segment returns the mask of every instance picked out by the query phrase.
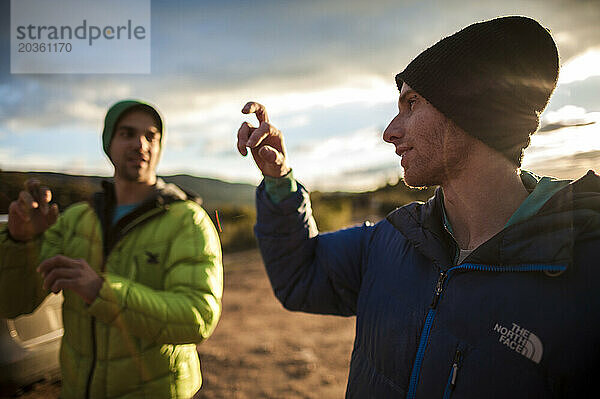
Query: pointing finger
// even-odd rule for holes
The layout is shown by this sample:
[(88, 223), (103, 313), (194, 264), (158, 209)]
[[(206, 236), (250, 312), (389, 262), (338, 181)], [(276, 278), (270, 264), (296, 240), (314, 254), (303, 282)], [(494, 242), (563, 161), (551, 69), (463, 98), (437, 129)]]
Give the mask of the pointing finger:
[(41, 209), (44, 214), (48, 212), (48, 207), (50, 200), (51, 202), (52, 194), (49, 188), (45, 187), (40, 187), (39, 192), (39, 198), (38, 200), (40, 209)]
[(34, 201), (32, 197), (29, 193), (25, 191), (21, 191), (17, 202), (22, 212), (21, 213), (25, 215), (25, 219), (27, 222), (30, 218), (30, 213), (33, 209), (38, 207), (38, 203)]
[(265, 122), (269, 122), (269, 118), (265, 106), (259, 103), (255, 102), (249, 102), (242, 108), (242, 113), (246, 114), (255, 113), (257, 118), (260, 123)]
[(76, 283), (73, 279), (69, 279), (61, 278), (62, 279), (57, 279), (50, 288), (50, 289), (53, 293), (58, 294), (61, 290), (68, 289), (73, 289), (76, 287)]
[(33, 198), (36, 202), (40, 200), (40, 182), (38, 179), (32, 178), (33, 179), (29, 179), (24, 183), (25, 189)]
[(246, 146), (252, 148), (257, 147), (264, 139), (270, 135), (276, 136), (279, 132), (274, 126), (267, 122), (263, 122), (250, 136), (247, 141)]
[(78, 268), (79, 264), (76, 260), (62, 255), (58, 255), (47, 259), (40, 263), (40, 264), (36, 270), (44, 276), (46, 275), (55, 268)]
[(48, 225), (50, 225), (54, 224), (57, 220), (59, 212), (59, 209), (57, 204), (52, 204), (49, 209), (47, 219)]
[[(43, 286), (46, 290), (52, 287), (57, 279), (63, 279), (65, 278), (72, 279), (80, 275), (80, 271), (76, 269), (66, 268), (56, 268), (52, 270), (45, 276)], [(55, 292), (57, 291), (52, 290)]]
[(243, 122), (240, 128), (239, 127), (237, 138), (238, 138), (237, 145), (238, 150), (242, 156), (247, 156), (247, 151), (246, 147), (248, 139), (250, 135), (256, 128), (251, 127), (247, 122)]

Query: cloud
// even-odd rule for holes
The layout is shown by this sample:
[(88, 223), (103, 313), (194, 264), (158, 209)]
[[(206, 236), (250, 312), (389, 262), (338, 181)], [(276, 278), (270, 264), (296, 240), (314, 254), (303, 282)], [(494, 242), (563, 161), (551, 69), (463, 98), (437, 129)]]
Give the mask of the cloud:
[[(64, 77), (54, 79), (44, 77), (37, 80), (18, 80), (0, 85), (0, 129), (16, 133), (26, 133), (31, 130), (61, 128), (73, 128), (86, 132), (97, 131), (101, 128), (105, 112), (110, 104), (117, 98), (121, 99), (129, 96), (132, 91), (130, 86), (124, 83), (109, 80), (100, 84), (92, 79), (81, 80), (76, 84), (65, 84), (63, 80), (70, 82), (70, 78)], [(3, 92), (18, 93), (10, 96), (1, 96)]]
[(600, 47), (596, 48), (588, 48), (585, 52), (574, 57), (565, 63), (561, 68), (558, 83), (561, 84), (566, 84), (587, 79), (594, 76), (600, 76)]
[(112, 167), (107, 163), (91, 165), (88, 158), (81, 156), (70, 156), (65, 154), (43, 153), (36, 153), (24, 154), (11, 149), (0, 149), (0, 168), (6, 170), (46, 171), (49, 169), (47, 165), (52, 165), (51, 171), (90, 175), (102, 175), (106, 176), (112, 174)]
[(600, 76), (595, 76), (582, 81), (577, 81), (567, 84), (559, 84), (551, 98), (547, 108), (542, 117), (544, 118), (549, 113), (560, 109), (567, 106), (576, 106), (584, 109), (588, 112), (593, 112), (600, 111), (600, 96), (597, 95), (600, 91)]
[[(239, 111), (248, 99), (265, 103), (277, 126), (285, 132), (291, 159), (299, 177), (316, 187), (322, 181), (357, 186), (384, 180), (387, 167), (399, 163), (392, 147), (381, 140), (380, 125), (393, 115), (397, 92), (393, 78), (421, 50), (472, 22), (510, 13), (535, 16), (557, 39), (563, 65), (560, 84), (544, 116), (542, 134), (534, 136), (533, 151), (527, 157), (536, 165), (570, 151), (580, 153), (597, 147), (597, 125), (571, 127), (600, 120), (594, 112), (600, 112), (600, 77), (594, 67), (600, 47), (600, 9), (595, 1), (527, 0), (493, 2), (446, 0), (362, 2), (358, 0), (258, 2), (195, 2), (184, 0), (153, 0), (152, 41), (152, 75), (10, 75), (6, 58), (0, 62), (0, 138), (3, 146), (23, 155), (31, 150), (26, 137), (42, 141), (61, 132), (64, 154), (46, 159), (30, 151), (32, 165), (53, 169), (66, 167), (100, 169), (105, 166), (100, 156), (71, 162), (85, 144), (69, 145), (77, 137), (85, 136), (90, 147), (96, 148), (106, 108), (122, 98), (140, 98), (158, 105), (167, 122), (167, 146), (161, 169), (250, 181), (261, 178), (247, 160), (236, 155), (234, 146), (237, 129), (244, 119), (256, 124), (254, 116), (244, 117)], [(9, 53), (9, 11), (0, 14), (0, 48)], [(15, 168), (29, 169), (27, 162), (14, 161)], [(12, 157), (0, 154), (0, 162), (10, 162)]]
[(531, 146), (526, 149), (522, 167), (531, 170), (539, 174), (546, 174), (563, 178), (575, 178), (584, 173), (589, 169), (597, 169), (600, 164), (600, 159), (597, 155), (600, 150), (600, 123), (581, 126), (572, 126), (539, 134), (534, 134), (531, 138)]
[(540, 132), (545, 132), (552, 131), (568, 127), (574, 127), (591, 125), (597, 123), (594, 121), (590, 122), (583, 122), (557, 123), (553, 123), (544, 125), (537, 131)]
[(562, 156), (552, 159), (538, 161), (527, 166), (526, 169), (530, 169), (539, 174), (544, 175), (552, 176), (565, 179), (576, 179), (584, 175), (589, 170), (593, 170), (598, 173), (600, 171), (599, 167), (600, 163), (600, 150), (579, 152)]
[(389, 183), (393, 184), (397, 183), (402, 174), (399, 162), (386, 162), (370, 167), (345, 170), (329, 175), (327, 179), (320, 179), (312, 184), (312, 189), (323, 191), (347, 191), (360, 192), (373, 190)]
[(594, 124), (598, 121), (600, 121), (600, 112), (595, 112), (587, 113), (584, 108), (573, 105), (567, 105), (555, 111), (550, 111), (544, 114), (539, 132), (547, 132), (564, 128), (569, 127), (585, 126)]
[(310, 140), (306, 140), (297, 145), (289, 147), (288, 154), (290, 164), (294, 167), (295, 175), (308, 185), (311, 189), (328, 190), (339, 190), (343, 189), (355, 191), (373, 189), (390, 181), (396, 179), (399, 173), (399, 159), (391, 145), (383, 141), (381, 137), (381, 129), (372, 126), (325, 139), (317, 138)]

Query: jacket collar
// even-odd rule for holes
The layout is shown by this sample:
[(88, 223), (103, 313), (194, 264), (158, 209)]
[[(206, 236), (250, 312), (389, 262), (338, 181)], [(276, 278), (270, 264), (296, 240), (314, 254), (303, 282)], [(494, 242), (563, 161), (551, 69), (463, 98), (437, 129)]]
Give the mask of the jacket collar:
[(112, 225), (112, 217), (116, 204), (116, 198), (114, 184), (110, 181), (106, 180), (102, 181), (102, 185), (103, 191), (96, 193), (93, 198), (93, 207), (97, 214), (101, 222), (102, 229), (104, 233), (104, 251), (106, 255), (109, 252), (117, 241), (133, 227), (138, 224), (144, 221), (149, 217), (160, 214), (168, 209), (171, 203), (179, 201), (191, 200), (198, 203), (202, 203), (200, 198), (184, 191), (174, 184), (166, 183), (159, 177), (153, 191), (136, 209), (119, 220), (116, 225)]
[(430, 259), (438, 269), (443, 270), (452, 266), (452, 259), (456, 249), (452, 238), (449, 232), (445, 228), (443, 222), (443, 193), (441, 188), (437, 188), (433, 197), (426, 202), (414, 202), (397, 209), (388, 215), (387, 219), (396, 229), (400, 231), (413, 246), (426, 257)]
[[(522, 264), (571, 265), (575, 240), (600, 237), (600, 177), (590, 170), (584, 177), (568, 185), (553, 196), (534, 216), (505, 228), (475, 250), (466, 258), (464, 262), (501, 266), (508, 266)], [(425, 256), (443, 271), (452, 265), (452, 260), (456, 247), (450, 234), (445, 230), (443, 222), (443, 191), (438, 188), (432, 198), (424, 203), (412, 203), (400, 208), (388, 215), (387, 220), (397, 229)]]

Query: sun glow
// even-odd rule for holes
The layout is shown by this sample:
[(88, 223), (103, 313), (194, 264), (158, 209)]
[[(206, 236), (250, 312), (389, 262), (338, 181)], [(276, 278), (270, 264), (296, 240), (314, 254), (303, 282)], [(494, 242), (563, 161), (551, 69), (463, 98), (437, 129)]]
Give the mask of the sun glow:
[(587, 79), (588, 78), (594, 76), (600, 76), (600, 48), (592, 48), (566, 62), (561, 69), (558, 84), (566, 84)]

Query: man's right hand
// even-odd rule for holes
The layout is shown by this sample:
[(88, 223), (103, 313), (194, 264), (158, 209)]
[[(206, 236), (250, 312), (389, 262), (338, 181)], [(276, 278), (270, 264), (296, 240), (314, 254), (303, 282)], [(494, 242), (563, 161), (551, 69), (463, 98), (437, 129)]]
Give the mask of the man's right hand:
[(286, 161), (286, 154), (284, 140), (282, 133), (274, 126), (270, 122), (265, 107), (257, 102), (249, 102), (242, 108), (242, 113), (246, 114), (255, 113), (259, 122), (259, 127), (254, 127), (246, 122), (243, 123), (238, 131), (238, 137), (237, 146), (238, 150), (243, 156), (247, 156), (247, 148), (249, 148), (258, 167), (265, 176), (276, 177), (280, 177), (286, 175), (290, 170)]
[(8, 227), (10, 234), (15, 240), (22, 241), (29, 241), (46, 231), (50, 226), (56, 222), (58, 215), (58, 205), (49, 203), (52, 197), (51, 191), (48, 188), (40, 186), (40, 182), (36, 179), (29, 179), (24, 184), (25, 190), (20, 192), (18, 200), (12, 202), (9, 208)]

